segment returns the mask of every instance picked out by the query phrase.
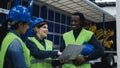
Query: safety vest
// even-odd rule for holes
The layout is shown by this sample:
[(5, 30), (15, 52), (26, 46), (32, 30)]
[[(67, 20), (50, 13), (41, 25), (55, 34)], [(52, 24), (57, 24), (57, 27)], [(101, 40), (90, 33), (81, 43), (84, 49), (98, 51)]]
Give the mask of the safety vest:
[(13, 39), (18, 39), (20, 42), (22, 46), (24, 53), (25, 60), (27, 65), (28, 65), (29, 68), (30, 66), (30, 52), (28, 48), (27, 48), (25, 44), (18, 36), (13, 33), (9, 32), (3, 40), (2, 43), (0, 54), (0, 68), (3, 68), (5, 55), (7, 50), (7, 49), (12, 42), (13, 41), (15, 40)]
[[(39, 59), (34, 58), (36, 57), (31, 56), (31, 67), (34, 68), (52, 68), (52, 66), (50, 62), (48, 61), (51, 60), (51, 58), (41, 59), (43, 60)], [(38, 50), (51, 51), (52, 51), (52, 47), (53, 43), (51, 41), (47, 40), (45, 40), (46, 48), (46, 50), (41, 43), (34, 37), (28, 37), (28, 39), (32, 41), (37, 47), (38, 48), (40, 49)]]
[[(80, 33), (76, 39), (76, 41), (73, 33), (73, 30), (72, 30), (68, 32), (63, 34), (63, 39), (65, 43), (66, 47), (68, 44), (75, 44), (80, 45), (84, 43), (84, 42), (88, 42), (91, 38), (93, 34), (93, 32), (83, 29), (82, 29)], [(90, 64), (88, 63), (84, 63), (86, 64), (81, 64), (83, 65), (76, 66), (72, 64), (63, 64), (62, 68), (91, 68)]]

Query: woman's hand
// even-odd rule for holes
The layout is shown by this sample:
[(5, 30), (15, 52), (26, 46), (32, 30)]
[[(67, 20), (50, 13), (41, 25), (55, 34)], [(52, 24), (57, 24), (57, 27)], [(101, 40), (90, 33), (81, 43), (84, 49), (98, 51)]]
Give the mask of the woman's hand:
[(63, 52), (58, 51), (58, 52), (59, 57), (62, 53)]

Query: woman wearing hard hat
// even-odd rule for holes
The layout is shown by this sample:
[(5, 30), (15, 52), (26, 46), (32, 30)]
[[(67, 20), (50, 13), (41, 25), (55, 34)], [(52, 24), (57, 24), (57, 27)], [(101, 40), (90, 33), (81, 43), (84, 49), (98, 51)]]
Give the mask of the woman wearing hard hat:
[(34, 33), (33, 37), (28, 37), (28, 39), (26, 41), (27, 46), (30, 50), (32, 56), (31, 57), (31, 64), (32, 68), (53, 68), (51, 64), (51, 62), (48, 62), (52, 59), (50, 58), (55, 58), (59, 56), (60, 54), (61, 56), (61, 52), (57, 51), (53, 51), (52, 48), (53, 48), (53, 44), (52, 41), (45, 39), (47, 35), (48, 31), (48, 26), (46, 22), (45, 23), (44, 19), (40, 18), (36, 18), (32, 23), (32, 26)]
[[(9, 12), (7, 16), (7, 18), (8, 20), (2, 24), (2, 26), (0, 30), (0, 46), (1, 44), (0, 53), (0, 68), (26, 68), (30, 67), (30, 53), (26, 46), (20, 37), (20, 34), (25, 34), (26, 30), (29, 28), (29, 24), (31, 21), (31, 14), (30, 14), (28, 9), (26, 7), (18, 5), (18, 6), (13, 7)], [(8, 27), (9, 24), (9, 29)]]

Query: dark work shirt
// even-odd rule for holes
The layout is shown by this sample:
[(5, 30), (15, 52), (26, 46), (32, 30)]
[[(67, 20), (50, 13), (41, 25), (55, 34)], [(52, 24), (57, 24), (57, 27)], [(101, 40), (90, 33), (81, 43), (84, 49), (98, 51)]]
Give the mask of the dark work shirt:
[[(97, 39), (95, 35), (93, 33), (93, 35), (89, 41), (89, 42), (86, 43), (93, 45), (95, 49), (93, 53), (90, 55), (88, 56), (90, 57), (85, 58), (86, 60), (87, 61), (96, 59), (103, 56), (104, 54), (104, 48), (101, 44)], [(76, 39), (81, 31), (81, 29), (78, 30), (73, 32), (75, 39)], [(65, 42), (63, 40), (62, 46), (61, 44), (60, 48), (61, 53), (65, 48)]]
[[(31, 55), (38, 59), (43, 59), (52, 57), (50, 58), (54, 58), (58, 57), (58, 51), (52, 51), (54, 50), (51, 51), (41, 50), (37, 47), (35, 43), (28, 39), (27, 38), (26, 43), (27, 47), (29, 48), (30, 52)], [(46, 49), (46, 45), (44, 40), (42, 40), (36, 36), (34, 37), (42, 44), (45, 49)]]

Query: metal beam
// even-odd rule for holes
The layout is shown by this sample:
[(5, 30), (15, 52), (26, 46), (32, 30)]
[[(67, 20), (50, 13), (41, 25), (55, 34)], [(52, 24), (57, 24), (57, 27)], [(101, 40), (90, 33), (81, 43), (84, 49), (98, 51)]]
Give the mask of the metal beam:
[(120, 61), (120, 0), (115, 0), (117, 1), (116, 4), (117, 11), (116, 15), (117, 13), (116, 18), (117, 24), (116, 22), (116, 27), (117, 31), (116, 29), (117, 35), (116, 39), (117, 41), (117, 68), (120, 68), (120, 63), (119, 65)]

